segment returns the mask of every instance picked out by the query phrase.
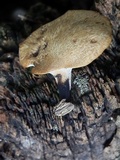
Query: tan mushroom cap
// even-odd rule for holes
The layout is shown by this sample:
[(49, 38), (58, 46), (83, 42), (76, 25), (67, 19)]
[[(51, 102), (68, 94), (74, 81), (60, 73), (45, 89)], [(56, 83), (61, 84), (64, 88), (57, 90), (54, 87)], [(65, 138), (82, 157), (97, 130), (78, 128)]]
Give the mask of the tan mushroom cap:
[(48, 73), (57, 69), (64, 68), (77, 68), (82, 67), (87, 65), (101, 55), (106, 48), (110, 45), (112, 38), (112, 28), (109, 20), (105, 17), (99, 13), (95, 11), (83, 10), (72, 10), (65, 13), (65, 14), (53, 21), (42, 26), (35, 31), (24, 41), (20, 44), (19, 55), (21, 65), (26, 68), (34, 63), (35, 66), (32, 71), (33, 74), (43, 74)]

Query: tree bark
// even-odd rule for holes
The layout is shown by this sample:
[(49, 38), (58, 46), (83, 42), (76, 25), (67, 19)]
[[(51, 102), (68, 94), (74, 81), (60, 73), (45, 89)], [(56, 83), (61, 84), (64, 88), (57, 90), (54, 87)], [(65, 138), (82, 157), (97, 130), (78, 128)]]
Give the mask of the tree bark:
[(99, 58), (89, 65), (85, 67), (77, 69), (73, 69), (72, 74), (71, 102), (75, 105), (75, 109), (70, 113), (62, 117), (56, 117), (53, 111), (54, 107), (59, 101), (59, 95), (54, 78), (50, 75), (38, 77), (33, 76), (20, 66), (18, 56), (11, 62), (1, 62), (0, 65), (0, 136), (0, 159), (21, 160), (38, 160), (42, 159), (51, 160), (61, 160), (65, 159), (74, 160), (97, 160), (95, 159), (102, 160), (111, 160), (114, 155), (116, 160), (120, 158), (120, 80), (120, 4), (120, 0), (95, 0), (95, 10), (99, 11), (102, 14), (110, 19), (113, 29), (113, 38), (111, 46), (106, 50), (104, 52)]

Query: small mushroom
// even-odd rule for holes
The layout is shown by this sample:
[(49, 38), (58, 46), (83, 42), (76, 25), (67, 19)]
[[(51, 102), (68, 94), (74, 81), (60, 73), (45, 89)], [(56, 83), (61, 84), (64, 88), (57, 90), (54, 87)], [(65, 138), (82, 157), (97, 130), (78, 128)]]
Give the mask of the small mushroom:
[(42, 74), (51, 73), (55, 78), (58, 84), (61, 99), (69, 99), (69, 91), (71, 87), (71, 72), (72, 68), (77, 68), (85, 66), (89, 64), (101, 55), (105, 49), (109, 47), (112, 39), (112, 27), (109, 20), (98, 12), (94, 11), (86, 10), (70, 10), (63, 15), (56, 19), (42, 26), (36, 30), (24, 41), (20, 44), (19, 53), (19, 57), (21, 65), (26, 68), (33, 66), (32, 71), (33, 74)]

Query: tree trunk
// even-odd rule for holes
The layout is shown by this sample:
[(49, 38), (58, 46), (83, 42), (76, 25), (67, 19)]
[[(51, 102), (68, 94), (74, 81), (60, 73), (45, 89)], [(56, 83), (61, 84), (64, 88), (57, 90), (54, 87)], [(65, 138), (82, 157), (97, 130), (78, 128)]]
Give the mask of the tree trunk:
[(12, 62), (1, 62), (0, 65), (0, 136), (0, 159), (11, 160), (38, 160), (42, 159), (51, 160), (62, 160), (66, 159), (73, 160), (104, 160), (120, 159), (120, 84), (120, 8), (120, 0), (96, 0), (94, 5), (96, 10), (110, 19), (113, 29), (113, 38), (111, 46), (106, 50), (104, 52), (99, 58), (89, 65), (85, 67), (77, 69), (73, 69), (72, 74), (72, 78), (71, 101), (75, 106), (74, 110), (68, 114), (62, 117), (55, 116), (54, 111), (54, 107), (59, 101), (59, 95), (54, 78), (50, 75), (38, 77), (33, 76), (20, 66), (18, 56)]

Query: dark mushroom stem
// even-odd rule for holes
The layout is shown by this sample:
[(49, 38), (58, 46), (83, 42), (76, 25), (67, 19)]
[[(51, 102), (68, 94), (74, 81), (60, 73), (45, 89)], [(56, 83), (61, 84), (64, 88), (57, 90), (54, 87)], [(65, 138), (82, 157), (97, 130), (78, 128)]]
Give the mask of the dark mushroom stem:
[[(71, 74), (72, 68), (63, 68), (58, 70), (52, 71), (49, 73), (52, 74), (54, 77), (58, 86), (58, 88), (60, 100), (65, 99), (67, 101), (71, 100), (70, 99), (71, 82)], [(32, 65), (31, 63), (27, 68), (28, 72), (31, 72), (34, 67), (33, 63)]]
[(70, 68), (64, 68), (50, 72), (54, 77), (56, 81), (57, 85), (58, 83), (58, 88), (59, 92), (60, 100), (65, 99), (67, 100), (65, 101), (69, 101), (70, 99), (71, 82), (71, 73), (72, 69)]

